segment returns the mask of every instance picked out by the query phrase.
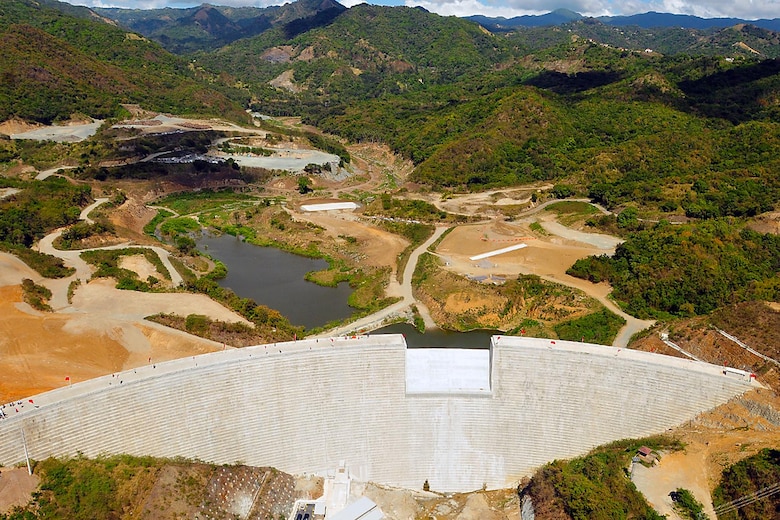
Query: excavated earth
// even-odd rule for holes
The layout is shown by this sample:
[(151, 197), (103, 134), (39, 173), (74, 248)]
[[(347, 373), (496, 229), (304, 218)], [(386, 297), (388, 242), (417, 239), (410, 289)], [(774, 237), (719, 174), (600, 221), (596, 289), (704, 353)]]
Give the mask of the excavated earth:
[[(707, 500), (725, 468), (764, 447), (780, 445), (780, 372), (778, 365), (752, 355), (712, 328), (718, 326), (771, 358), (780, 359), (780, 309), (777, 305), (757, 303), (738, 306), (705, 319), (688, 320), (665, 328), (661, 323), (631, 344), (632, 348), (678, 356), (682, 355), (662, 342), (658, 334), (665, 331), (675, 343), (702, 360), (754, 371), (764, 386), (670, 431), (686, 444), (685, 450), (666, 458), (641, 488), (657, 510), (666, 512), (663, 491), (671, 482), (696, 491)], [(41, 279), (34, 271), (10, 255), (0, 254), (0, 389), (0, 401), (8, 402), (67, 384), (66, 377), (75, 382), (148, 363), (209, 352), (223, 346), (145, 321), (87, 314), (86, 296), (113, 290), (106, 282), (91, 282), (66, 312), (40, 313), (24, 303), (20, 286), (22, 278)], [(226, 467), (195, 465), (167, 465), (150, 484), (148, 493), (139, 495), (136, 511), (145, 511), (145, 518), (195, 517), (210, 518), (276, 518), (289, 512), (295, 498), (315, 498), (322, 492), (322, 482), (306, 477), (292, 477), (268, 468)], [(532, 247), (496, 260), (488, 269), (468, 261), (468, 255), (506, 246), (505, 240), (531, 236), (525, 225), (507, 226), (493, 222), (464, 229), (441, 244), (438, 252), (450, 260), (450, 270), (477, 274), (481, 268), (502, 274), (535, 273), (561, 281), (574, 258), (595, 253), (599, 249), (563, 239), (535, 237)], [(353, 491), (373, 499), (390, 519), (432, 518), (454, 520), (517, 520), (520, 505), (514, 489), (448, 495), (355, 483)], [(369, 266), (391, 264), (405, 242), (341, 215), (296, 214), (322, 226), (330, 236), (349, 235), (371, 244), (362, 251)], [(144, 243), (143, 226), (156, 213), (144, 204), (177, 187), (158, 184), (126, 186), (131, 200), (110, 216), (128, 239)], [(387, 149), (363, 144), (360, 153), (365, 176), (345, 183), (347, 187), (327, 186), (335, 199), (339, 190), (350, 191), (380, 185), (394, 170), (408, 173), (409, 165), (395, 158), (396, 164), (387, 167)], [(4, 469), (0, 481), (0, 513), (17, 504), (23, 504), (37, 485), (37, 477), (26, 476), (26, 469)], [(201, 303), (182, 293), (178, 305), (203, 314)], [(113, 298), (142, 301), (147, 295), (125, 291)], [(146, 272), (151, 268), (137, 258), (124, 266)], [(183, 490), (181, 482), (200, 483), (194, 495)], [(607, 287), (593, 286), (589, 294), (606, 297)], [(469, 204), (461, 203), (458, 208), (469, 212)], [(475, 208), (486, 201), (474, 199)]]

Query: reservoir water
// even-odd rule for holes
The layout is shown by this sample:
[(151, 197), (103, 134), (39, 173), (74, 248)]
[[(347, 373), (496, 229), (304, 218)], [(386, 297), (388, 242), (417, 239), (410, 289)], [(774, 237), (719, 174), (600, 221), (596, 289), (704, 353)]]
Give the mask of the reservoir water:
[(301, 325), (309, 329), (325, 325), (329, 322), (346, 318), (352, 315), (353, 309), (346, 303), (352, 290), (345, 282), (334, 288), (320, 286), (304, 279), (305, 273), (327, 268), (327, 262), (320, 259), (313, 259), (288, 253), (271, 247), (261, 247), (250, 244), (230, 235), (217, 235), (204, 234), (196, 240), (199, 249), (224, 263), (227, 268), (227, 277), (219, 281), (222, 287), (229, 288), (241, 297), (250, 298), (258, 303), (279, 311), (294, 325)]
[[(230, 235), (214, 235), (205, 233), (196, 240), (199, 249), (226, 264), (227, 277), (219, 281), (221, 286), (233, 290), (236, 294), (276, 310), (288, 318), (291, 323), (304, 326), (308, 329), (323, 326), (329, 322), (346, 318), (352, 315), (353, 309), (346, 303), (352, 290), (345, 282), (334, 288), (319, 286), (304, 279), (305, 273), (327, 268), (327, 261), (299, 256), (270, 247), (261, 247), (250, 244)], [(455, 348), (488, 349), (491, 335), (501, 335), (501, 331), (479, 330), (464, 333), (435, 329), (421, 333), (412, 325), (403, 323), (386, 326), (371, 333), (404, 334), (409, 348)]]
[(415, 327), (407, 323), (398, 323), (375, 330), (370, 334), (404, 334), (408, 348), (454, 348), (477, 349), (488, 349), (490, 345), (490, 338), (494, 335), (502, 335), (502, 332), (493, 330), (478, 330), (467, 332), (457, 332), (438, 329), (428, 330), (424, 333), (420, 333)]

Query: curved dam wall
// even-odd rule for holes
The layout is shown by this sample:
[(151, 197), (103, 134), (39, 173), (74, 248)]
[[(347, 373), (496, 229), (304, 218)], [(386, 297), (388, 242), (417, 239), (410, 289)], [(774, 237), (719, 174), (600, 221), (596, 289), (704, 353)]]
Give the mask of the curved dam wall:
[[(427, 478), (433, 490), (452, 491), (505, 487), (550, 459), (572, 457), (611, 440), (659, 433), (748, 390), (754, 384), (748, 374), (698, 362), (617, 348), (543, 339), (494, 336), (484, 364), (489, 388), (417, 386), (407, 393), (408, 376), (426, 371), (407, 369), (407, 348), (402, 335), (374, 335), (355, 338), (316, 339), (230, 350), (148, 366), (75, 384), (6, 406), (7, 417), (0, 421), (0, 464), (24, 462), (25, 446), (31, 458), (40, 460), (52, 456), (128, 453), (167, 457), (180, 456), (218, 463), (242, 462), (297, 473), (325, 471), (346, 462), (355, 478), (419, 489)], [(445, 349), (458, 360), (457, 349)]]

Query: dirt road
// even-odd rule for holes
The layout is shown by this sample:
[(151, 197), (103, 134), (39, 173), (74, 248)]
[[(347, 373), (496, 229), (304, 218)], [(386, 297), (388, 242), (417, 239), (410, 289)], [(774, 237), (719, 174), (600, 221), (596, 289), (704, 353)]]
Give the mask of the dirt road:
[(436, 324), (431, 317), (426, 306), (415, 299), (413, 295), (411, 280), (419, 258), (447, 229), (446, 227), (437, 227), (432, 236), (412, 252), (404, 270), (403, 277), (399, 292), (402, 300), (375, 313), (344, 326), (329, 330), (314, 337), (328, 337), (373, 330), (384, 325), (387, 320), (395, 316), (399, 316), (407, 312), (413, 304), (417, 306), (418, 311), (425, 322), (426, 328), (436, 328)]

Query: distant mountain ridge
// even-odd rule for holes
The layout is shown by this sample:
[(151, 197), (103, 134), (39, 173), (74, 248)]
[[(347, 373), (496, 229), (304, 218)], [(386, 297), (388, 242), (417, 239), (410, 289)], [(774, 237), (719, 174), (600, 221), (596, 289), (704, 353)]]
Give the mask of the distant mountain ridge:
[[(780, 31), (780, 18), (752, 20), (733, 18), (702, 18), (697, 16), (654, 12), (648, 12), (639, 14), (624, 16), (610, 16), (596, 17), (595, 19), (607, 25), (620, 26), (636, 26), (644, 28), (672, 27), (694, 29), (703, 29), (724, 28), (742, 24), (748, 24), (774, 31)], [(476, 22), (489, 30), (496, 32), (505, 32), (521, 27), (542, 27), (559, 25), (587, 18), (575, 12), (564, 9), (559, 9), (543, 15), (527, 15), (510, 18), (498, 17), (488, 17), (480, 15), (465, 17)]]
[(101, 119), (118, 116), (122, 103), (138, 103), (151, 110), (179, 113), (213, 114), (241, 121), (246, 117), (232, 90), (211, 82), (206, 74), (189, 68), (187, 61), (164, 50), (159, 44), (122, 29), (88, 9), (50, 0), (3, 0), (0, 10), (0, 70), (4, 74), (0, 86), (0, 120), (15, 118), (45, 123), (68, 118), (74, 113)]
[(206, 50), (213, 50), (241, 39), (255, 36), (275, 27), (286, 27), (288, 33), (308, 29), (328, 22), (347, 8), (333, 0), (298, 0), (281, 6), (257, 7), (237, 7), (219, 6), (205, 3), (197, 7), (179, 9), (175, 8), (153, 9), (93, 8), (95, 13), (113, 20), (121, 26), (159, 42), (171, 52), (184, 53)]

